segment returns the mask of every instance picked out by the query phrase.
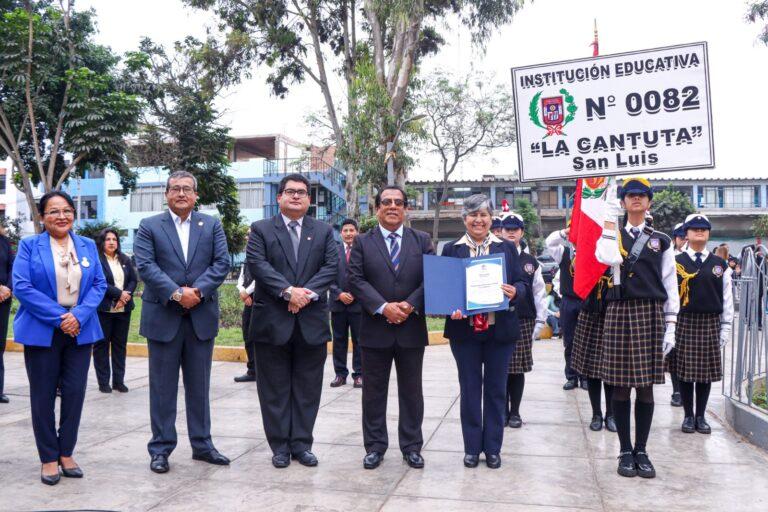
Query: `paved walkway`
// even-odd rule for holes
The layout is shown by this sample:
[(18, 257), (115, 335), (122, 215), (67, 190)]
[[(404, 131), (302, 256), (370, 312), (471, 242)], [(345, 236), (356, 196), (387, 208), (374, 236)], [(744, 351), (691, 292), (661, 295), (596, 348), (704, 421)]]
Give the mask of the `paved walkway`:
[(146, 446), (149, 436), (147, 363), (138, 358), (128, 360), (128, 394), (101, 395), (91, 374), (76, 457), (86, 473), (84, 480), (63, 479), (56, 488), (41, 485), (29, 414), (27, 383), (21, 353), (6, 353), (6, 390), (13, 402), (0, 406), (0, 511), (75, 510), (233, 511), (237, 510), (442, 511), (637, 510), (692, 511), (721, 510), (768, 511), (768, 456), (731, 433), (717, 418), (722, 403), (718, 393), (713, 393), (711, 418), (712, 436), (681, 434), (682, 411), (668, 406), (669, 384), (656, 391), (657, 404), (649, 450), (658, 472), (656, 480), (628, 479), (616, 475), (617, 435), (604, 431), (596, 433), (589, 431), (590, 408), (586, 391), (562, 391), (561, 350), (558, 341), (537, 342), (534, 371), (527, 376), (527, 387), (521, 411), (525, 424), (521, 430), (506, 430), (501, 470), (463, 468), (455, 363), (447, 346), (429, 347), (425, 359), (424, 381), (426, 417), (424, 423), (426, 469), (409, 470), (398, 455), (396, 436), (397, 400), (390, 400), (389, 409), (393, 448), (378, 471), (363, 471), (360, 392), (349, 385), (334, 390), (326, 386), (332, 376), (331, 358), (327, 360), (322, 405), (315, 430), (315, 447), (321, 465), (311, 469), (295, 463), (285, 470), (273, 470), (264, 437), (255, 384), (235, 384), (231, 379), (245, 369), (240, 363), (214, 363), (211, 394), (214, 441), (219, 449), (233, 460), (231, 467), (216, 467), (192, 460), (186, 436), (182, 394), (178, 426), (181, 442), (171, 458), (171, 472), (162, 476), (149, 472)]

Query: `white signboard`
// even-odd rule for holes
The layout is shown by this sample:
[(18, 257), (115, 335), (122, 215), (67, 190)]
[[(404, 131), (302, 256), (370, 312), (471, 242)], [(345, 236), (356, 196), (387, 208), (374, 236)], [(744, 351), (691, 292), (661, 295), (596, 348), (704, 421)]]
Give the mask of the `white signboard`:
[(512, 68), (512, 75), (518, 145), (520, 181), (530, 181), (604, 175), (631, 174), (714, 167), (707, 42), (690, 44), (531, 66)]

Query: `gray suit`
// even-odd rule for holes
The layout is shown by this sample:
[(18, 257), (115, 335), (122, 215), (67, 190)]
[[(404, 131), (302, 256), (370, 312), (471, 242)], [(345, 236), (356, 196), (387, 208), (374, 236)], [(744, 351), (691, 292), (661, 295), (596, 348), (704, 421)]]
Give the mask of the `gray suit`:
[[(177, 231), (169, 212), (142, 219), (134, 244), (137, 267), (144, 284), (140, 334), (148, 339), (149, 354), (150, 404), (152, 435), (148, 448), (151, 455), (169, 455), (176, 446), (177, 438), (175, 429), (179, 368), (183, 371), (188, 432), (194, 454), (203, 454), (213, 449), (210, 432), (209, 390), (211, 363), (214, 339), (218, 331), (219, 309), (217, 289), (223, 282), (230, 268), (225, 234), (219, 219), (192, 211), (186, 262)], [(200, 304), (190, 310), (185, 310), (170, 297), (181, 286), (199, 288), (202, 298)]]

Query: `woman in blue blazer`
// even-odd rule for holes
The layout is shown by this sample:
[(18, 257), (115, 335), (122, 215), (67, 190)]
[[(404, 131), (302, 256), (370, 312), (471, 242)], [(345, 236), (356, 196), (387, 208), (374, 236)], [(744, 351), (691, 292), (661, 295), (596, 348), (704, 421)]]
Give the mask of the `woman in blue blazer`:
[(520, 335), (518, 319), (514, 309), (514, 303), (524, 298), (528, 292), (519, 269), (518, 252), (511, 243), (498, 238), (490, 232), (493, 213), (489, 198), (481, 193), (465, 198), (462, 213), (467, 233), (459, 239), (445, 244), (441, 256), (464, 258), (493, 254), (504, 254), (506, 270), (506, 284), (502, 286), (502, 291), (510, 300), (510, 310), (468, 316), (463, 316), (460, 310), (446, 318), (444, 337), (448, 339), (457, 365), (461, 392), (460, 411), (465, 454), (464, 465), (472, 468), (478, 466), (480, 453), (485, 453), (487, 467), (496, 469), (501, 465), (500, 453), (506, 419), (506, 385), (508, 364)]
[[(26, 238), (20, 242), (13, 269), (14, 292), (20, 304), (14, 320), (14, 341), (24, 345), (25, 364), (30, 385), (31, 414), (36, 443), (42, 465), (41, 482), (54, 486), (60, 479), (59, 466), (65, 477), (81, 478), (84, 474), (72, 458), (76, 442), (85, 394), (92, 344), (104, 337), (96, 313), (106, 290), (106, 283), (95, 244), (92, 240), (76, 235), (71, 231), (75, 212), (74, 202), (65, 192), (53, 191), (40, 198), (39, 207), (45, 229), (44, 233)], [(57, 386), (61, 386), (61, 402), (58, 434), (56, 430), (55, 403)]]

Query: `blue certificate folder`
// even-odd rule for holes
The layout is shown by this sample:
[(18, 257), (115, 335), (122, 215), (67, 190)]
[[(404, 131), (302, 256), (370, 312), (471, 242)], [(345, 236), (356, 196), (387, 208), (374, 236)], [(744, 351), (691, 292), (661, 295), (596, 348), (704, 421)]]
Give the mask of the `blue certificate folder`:
[(466, 268), (484, 259), (500, 260), (505, 284), (506, 282), (506, 266), (504, 254), (492, 254), (473, 258), (456, 258), (440, 256), (424, 255), (423, 264), (425, 299), (425, 313), (436, 315), (450, 315), (457, 309), (466, 315), (475, 314), (493, 311), (505, 310), (509, 309), (509, 300), (505, 295), (502, 302), (487, 308), (467, 310), (466, 277)]

